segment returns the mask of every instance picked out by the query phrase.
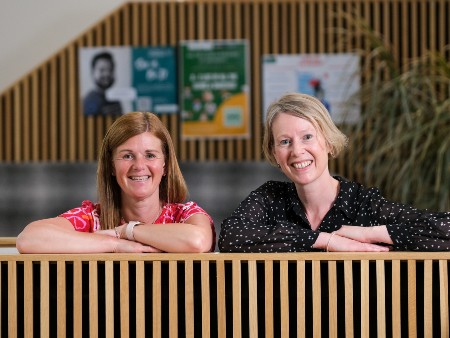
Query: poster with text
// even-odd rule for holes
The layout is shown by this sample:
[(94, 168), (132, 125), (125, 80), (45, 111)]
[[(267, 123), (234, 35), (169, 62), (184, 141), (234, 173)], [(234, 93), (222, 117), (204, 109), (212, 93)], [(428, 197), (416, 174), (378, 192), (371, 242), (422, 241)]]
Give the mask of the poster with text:
[(180, 41), (180, 87), (182, 122), (182, 139), (212, 138), (216, 139), (231, 138), (249, 138), (249, 128), (250, 120), (249, 116), (248, 53), (248, 46), (245, 40), (208, 40), (206, 41)]
[(134, 109), (138, 111), (150, 111), (156, 113), (176, 113), (178, 110), (177, 97), (176, 70), (175, 49), (172, 47), (142, 47), (142, 48), (132, 48), (133, 72), (133, 86), (136, 90), (136, 99), (134, 103)]
[(284, 94), (291, 92), (298, 92), (312, 95), (320, 99), (329, 112), (334, 122), (338, 124), (344, 123), (353, 124), (359, 120), (360, 112), (360, 101), (355, 101), (354, 94), (360, 90), (360, 59), (357, 54), (349, 53), (339, 54), (309, 54), (287, 55), (263, 55), (263, 94), (264, 116), (269, 104)]
[(148, 111), (156, 113), (173, 113), (178, 111), (175, 57), (175, 51), (173, 47), (153, 47), (137, 48), (123, 46), (119, 47), (84, 47), (79, 49), (79, 62), (80, 96), (83, 114), (87, 116), (117, 116), (132, 111)]

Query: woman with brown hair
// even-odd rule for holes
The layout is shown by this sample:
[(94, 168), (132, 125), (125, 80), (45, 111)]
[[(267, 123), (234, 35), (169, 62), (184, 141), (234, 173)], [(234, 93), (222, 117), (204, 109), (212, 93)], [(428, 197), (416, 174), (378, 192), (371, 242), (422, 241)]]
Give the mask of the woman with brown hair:
[(215, 232), (212, 218), (194, 202), (185, 200), (189, 192), (179, 167), (174, 148), (169, 132), (156, 115), (150, 113), (134, 112), (123, 115), (115, 121), (107, 132), (103, 141), (98, 161), (97, 182), (98, 203), (84, 200), (81, 206), (63, 213), (57, 217), (35, 221), (27, 225), (19, 235), (16, 242), (17, 249), (22, 253), (82, 253), (105, 252), (202, 252), (213, 251), (215, 246)]

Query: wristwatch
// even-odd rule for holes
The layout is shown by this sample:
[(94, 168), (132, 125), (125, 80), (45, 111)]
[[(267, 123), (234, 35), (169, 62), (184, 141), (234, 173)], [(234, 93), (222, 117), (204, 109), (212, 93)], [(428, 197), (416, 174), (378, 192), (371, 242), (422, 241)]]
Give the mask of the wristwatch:
[(126, 233), (127, 239), (131, 241), (135, 241), (134, 235), (133, 231), (135, 226), (141, 224), (141, 222), (139, 221), (129, 221), (126, 228)]

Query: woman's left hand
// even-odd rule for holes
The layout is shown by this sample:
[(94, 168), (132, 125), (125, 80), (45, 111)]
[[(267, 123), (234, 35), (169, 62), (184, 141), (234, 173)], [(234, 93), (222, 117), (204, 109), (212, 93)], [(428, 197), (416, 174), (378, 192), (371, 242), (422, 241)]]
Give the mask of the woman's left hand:
[(356, 240), (363, 243), (376, 243), (393, 244), (385, 225), (373, 226), (368, 227), (344, 225), (338, 230), (336, 232), (337, 235), (351, 239)]

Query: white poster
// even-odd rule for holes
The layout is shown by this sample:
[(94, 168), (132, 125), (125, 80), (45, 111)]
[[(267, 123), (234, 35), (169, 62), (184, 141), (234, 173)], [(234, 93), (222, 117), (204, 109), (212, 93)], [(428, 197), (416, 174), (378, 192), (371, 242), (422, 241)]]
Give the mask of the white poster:
[(329, 111), (334, 122), (338, 124), (344, 123), (353, 124), (359, 120), (360, 112), (360, 103), (355, 101), (352, 96), (360, 90), (360, 59), (357, 54), (347, 53), (340, 54), (309, 54), (287, 55), (263, 55), (263, 94), (264, 116), (269, 104), (287, 92), (298, 92), (313, 95), (320, 99)]

